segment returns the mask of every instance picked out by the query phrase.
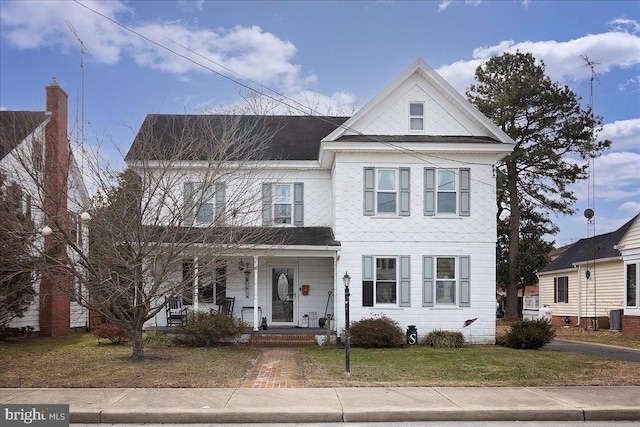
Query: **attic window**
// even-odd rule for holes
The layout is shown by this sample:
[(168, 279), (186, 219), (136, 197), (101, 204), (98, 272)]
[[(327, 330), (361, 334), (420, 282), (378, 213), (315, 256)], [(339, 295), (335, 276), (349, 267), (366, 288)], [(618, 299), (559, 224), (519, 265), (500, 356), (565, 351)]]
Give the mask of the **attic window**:
[(409, 128), (410, 132), (424, 132), (424, 103), (413, 102), (409, 104)]

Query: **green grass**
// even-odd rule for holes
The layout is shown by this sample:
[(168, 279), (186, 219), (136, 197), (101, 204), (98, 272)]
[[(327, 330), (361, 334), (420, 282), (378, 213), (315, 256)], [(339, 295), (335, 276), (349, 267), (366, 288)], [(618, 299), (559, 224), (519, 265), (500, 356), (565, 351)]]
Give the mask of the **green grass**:
[[(640, 385), (640, 364), (567, 353), (542, 350), (517, 350), (495, 346), (476, 346), (457, 349), (439, 349), (417, 346), (404, 349), (351, 349), (351, 379), (345, 379), (345, 351), (330, 347), (309, 346), (301, 350), (305, 387), (382, 386), (509, 386)], [(0, 343), (0, 387), (240, 387), (247, 373), (259, 355), (261, 350), (248, 346), (223, 346), (215, 348), (193, 348), (171, 347), (149, 348), (145, 350), (146, 357), (141, 363), (130, 360), (130, 346), (107, 343), (98, 346), (92, 335), (73, 335), (68, 337), (19, 339)]]
[(583, 385), (640, 385), (640, 364), (593, 357), (576, 354), (539, 350), (518, 350), (495, 346), (475, 346), (458, 349), (437, 349), (425, 347), (413, 347), (405, 349), (351, 349), (351, 379), (345, 379), (345, 357), (344, 350), (308, 347), (302, 353), (306, 387), (365, 386), (560, 386)]
[(5, 387), (239, 387), (248, 371), (259, 355), (259, 350), (245, 347), (191, 348), (167, 347), (145, 350), (145, 361), (135, 362), (130, 359), (131, 346), (104, 342), (98, 346), (93, 335), (73, 335), (59, 338), (37, 338), (0, 343), (0, 386)]
[(640, 338), (631, 338), (623, 336), (622, 333), (608, 330), (600, 330), (596, 331), (575, 327), (561, 327), (557, 329), (556, 338), (561, 339), (589, 342), (620, 346), (640, 349)]

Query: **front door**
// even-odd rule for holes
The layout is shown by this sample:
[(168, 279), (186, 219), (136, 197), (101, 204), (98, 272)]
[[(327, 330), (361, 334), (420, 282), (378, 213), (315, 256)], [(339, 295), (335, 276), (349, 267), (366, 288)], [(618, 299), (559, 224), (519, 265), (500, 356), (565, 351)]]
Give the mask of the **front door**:
[(271, 323), (278, 324), (293, 324), (296, 317), (296, 307), (295, 300), (296, 296), (295, 289), (295, 269), (292, 267), (271, 267)]

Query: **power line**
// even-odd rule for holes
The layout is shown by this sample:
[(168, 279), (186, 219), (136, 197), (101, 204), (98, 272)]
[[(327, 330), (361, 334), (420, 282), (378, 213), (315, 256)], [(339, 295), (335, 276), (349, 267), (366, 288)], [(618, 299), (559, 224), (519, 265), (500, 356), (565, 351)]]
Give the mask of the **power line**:
[[(313, 117), (317, 119), (364, 137), (370, 138), (372, 142), (376, 142), (387, 146), (395, 150), (403, 152), (425, 163), (438, 167), (443, 167), (420, 156), (426, 155), (402, 146), (370, 136), (368, 136), (357, 130), (343, 124), (338, 124), (331, 120), (331, 118), (322, 114), (312, 114), (306, 110), (313, 111), (301, 103), (277, 91), (267, 87), (248, 78), (223, 65), (218, 63), (179, 43), (163, 35), (159, 35), (174, 44), (232, 74), (237, 76), (278, 96), (280, 99), (275, 97), (237, 80), (191, 58), (167, 46), (153, 40), (141, 33), (98, 11), (82, 3), (78, 0), (72, 0), (77, 4), (107, 20), (125, 30), (141, 38), (159, 48), (167, 51), (202, 68), (230, 81), (235, 84), (250, 91), (301, 113), (305, 116)], [(483, 163), (466, 162), (454, 159), (429, 154), (428, 156), (451, 162), (462, 164), (468, 164), (487, 165)], [(489, 183), (473, 178), (469, 178), (474, 182), (494, 188), (496, 183)], [(284, 101), (283, 99), (288, 100), (297, 105), (293, 105)]]

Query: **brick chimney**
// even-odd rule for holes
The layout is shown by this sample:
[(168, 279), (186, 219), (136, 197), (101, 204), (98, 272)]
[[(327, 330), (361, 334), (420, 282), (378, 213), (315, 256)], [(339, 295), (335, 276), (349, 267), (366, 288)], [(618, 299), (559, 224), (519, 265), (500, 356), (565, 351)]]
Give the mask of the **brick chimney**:
[(67, 177), (70, 151), (67, 133), (68, 109), (68, 96), (57, 83), (54, 76), (53, 82), (46, 87), (46, 111), (51, 114), (50, 120), (45, 129), (44, 189), (45, 193), (44, 207), (45, 211), (45, 223), (53, 229), (53, 234), (44, 238), (44, 248), (49, 258), (55, 258), (59, 262), (49, 262), (49, 268), (45, 268), (40, 287), (40, 336), (55, 336), (66, 335), (70, 333), (70, 277), (68, 272), (60, 266), (66, 258), (66, 246), (63, 242), (61, 228), (68, 232), (67, 187)]

